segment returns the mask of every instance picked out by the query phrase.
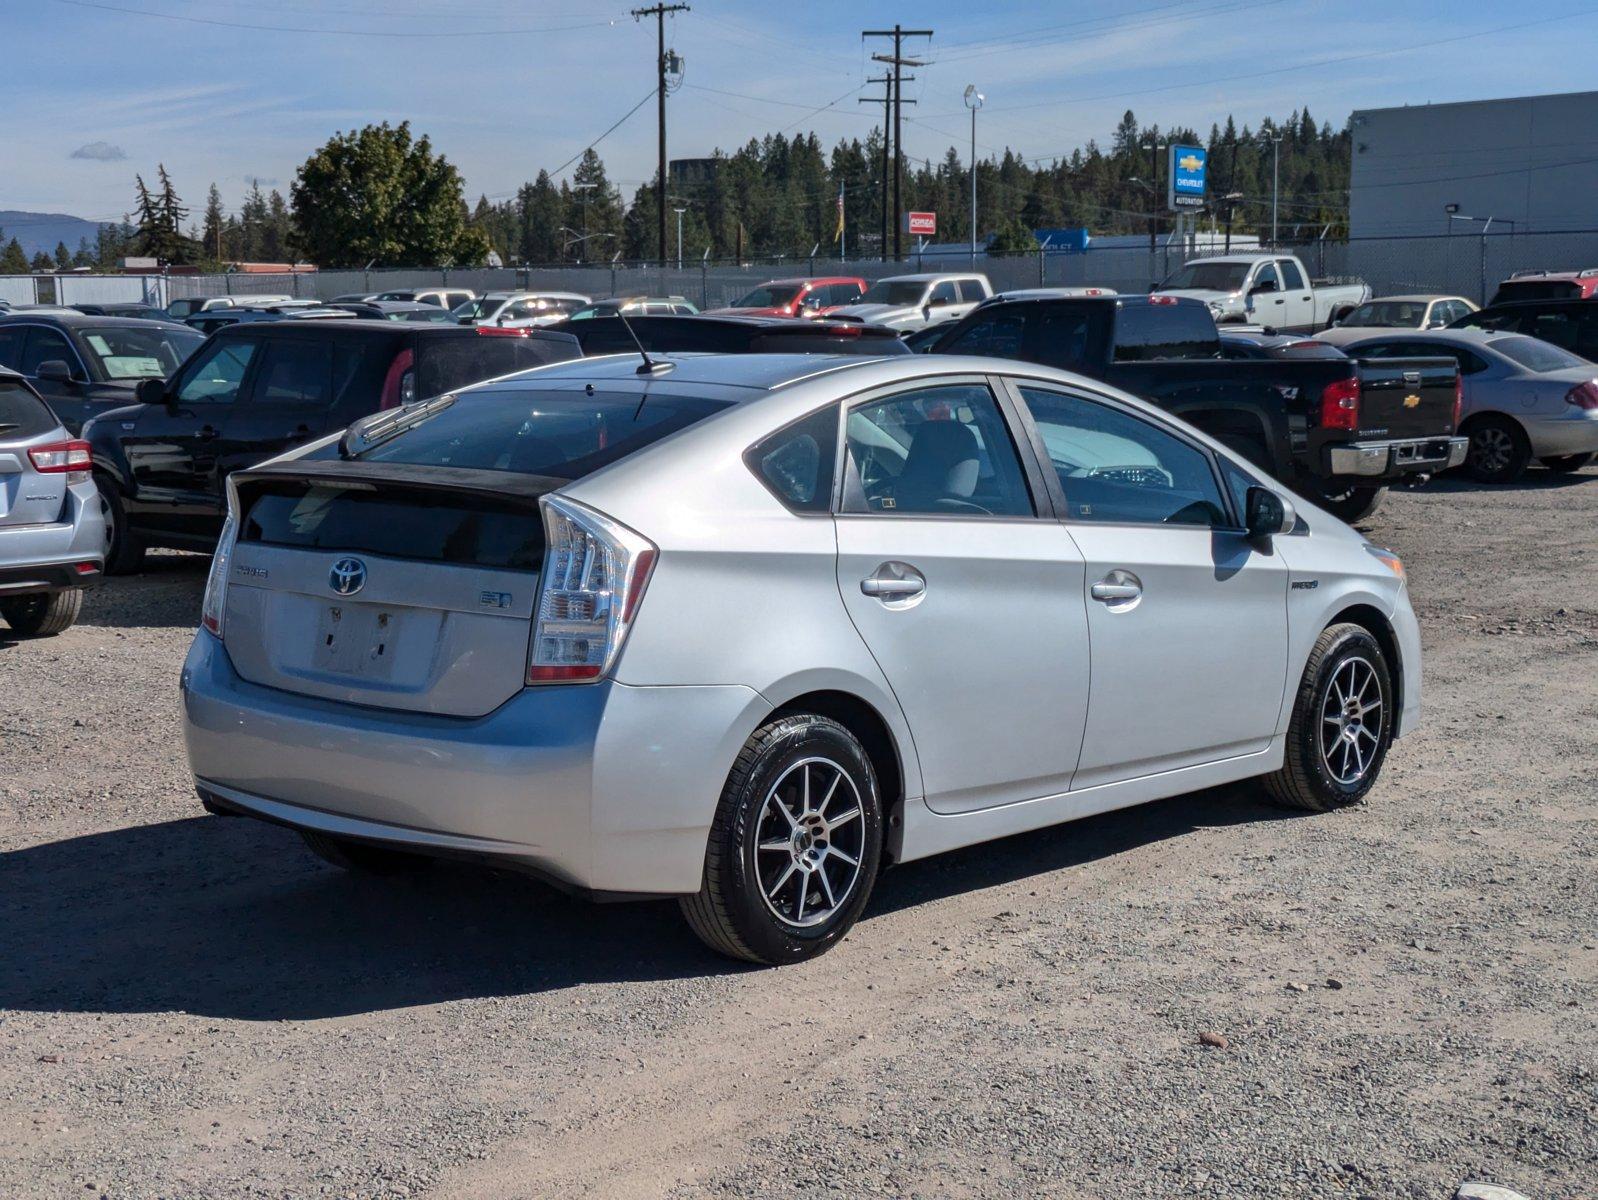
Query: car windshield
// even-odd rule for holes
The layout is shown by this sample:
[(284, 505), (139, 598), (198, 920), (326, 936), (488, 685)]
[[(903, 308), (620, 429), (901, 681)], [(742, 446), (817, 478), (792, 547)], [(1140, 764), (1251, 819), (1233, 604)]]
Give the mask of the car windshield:
[(691, 397), (652, 395), (643, 403), (638, 393), (583, 395), (526, 390), (496, 390), (468, 394), (458, 403), (443, 404), (410, 429), (353, 456), (361, 460), (493, 470), (576, 479), (627, 456), (727, 406), (727, 402)]
[(1232, 292), (1241, 290), (1249, 272), (1250, 264), (1245, 262), (1195, 262), (1183, 266), (1161, 283), (1158, 290), (1202, 290)]
[(83, 330), (82, 339), (108, 379), (117, 380), (168, 377), (205, 341), (198, 331), (175, 325), (164, 325), (158, 328), (124, 327), (96, 327)]
[(1428, 306), (1426, 302), (1380, 301), (1360, 305), (1339, 323), (1339, 327), (1356, 328), (1419, 328), (1424, 320)]
[(799, 285), (765, 285), (754, 289), (733, 303), (730, 307), (737, 308), (763, 308), (784, 307), (792, 303), (800, 290)]
[(1490, 344), (1492, 348), (1518, 365), (1532, 372), (1550, 372), (1579, 367), (1584, 368), (1592, 366), (1588, 362), (1549, 343), (1529, 336), (1516, 335), (1494, 339)]
[[(576, 320), (615, 316), (620, 312), (624, 311), (623, 305), (613, 302), (595, 304), (579, 308), (572, 312), (568, 319)], [(629, 314), (635, 313), (640, 306), (636, 304), (630, 303), (625, 306), (625, 311)]]
[(919, 304), (928, 287), (924, 281), (905, 281), (883, 280), (871, 285), (857, 303), (864, 304), (882, 304), (899, 306)]
[(480, 297), (466, 302), (452, 310), (452, 315), (461, 320), (486, 320), (506, 302), (503, 298)]

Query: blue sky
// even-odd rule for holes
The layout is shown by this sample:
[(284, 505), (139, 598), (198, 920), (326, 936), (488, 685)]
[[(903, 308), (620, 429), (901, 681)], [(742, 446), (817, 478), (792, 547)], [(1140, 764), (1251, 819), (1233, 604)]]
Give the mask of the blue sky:
[[(0, 111), (10, 115), (0, 145), (0, 208), (62, 211), (95, 219), (113, 218), (131, 206), (134, 174), (165, 162), (185, 199), (198, 210), (212, 180), (235, 207), (253, 176), (286, 192), (298, 164), (332, 133), (374, 121), (407, 119), (463, 170), (469, 195), (504, 196), (542, 167), (553, 168), (577, 154), (653, 87), (654, 27), (628, 17), (629, 3), (519, 0), (447, 6), (435, 0), (0, 0), (6, 68), (0, 75)], [(867, 132), (878, 109), (855, 101), (872, 65), (860, 28), (903, 23), (937, 31), (909, 45), (931, 61), (907, 87), (906, 151), (933, 160), (970, 139), (961, 93), (972, 81), (987, 94), (977, 134), (980, 147), (1012, 146), (1028, 157), (1066, 153), (1093, 137), (1103, 141), (1128, 106), (1144, 121), (1206, 128), (1231, 110), (1250, 124), (1307, 103), (1316, 118), (1340, 124), (1352, 108), (1584, 90), (1598, 46), (1598, 5), (1565, 0), (1510, 5), (1494, 0), (1409, 4), (1396, 0), (1108, 0), (1091, 3), (847, 3), (831, 0), (784, 4), (692, 0), (693, 11), (668, 22), (668, 40), (686, 60), (684, 87), (669, 99), (672, 156), (698, 156), (776, 130), (814, 129), (826, 143)], [(597, 146), (627, 195), (655, 169), (653, 100)]]

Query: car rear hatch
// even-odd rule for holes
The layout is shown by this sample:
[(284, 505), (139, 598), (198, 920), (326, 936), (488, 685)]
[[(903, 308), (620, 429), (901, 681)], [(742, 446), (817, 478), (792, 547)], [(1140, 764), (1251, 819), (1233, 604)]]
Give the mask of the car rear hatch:
[(0, 379), (0, 529), (57, 522), (62, 518), (69, 476), (60, 470), (40, 472), (29, 453), (50, 446), (59, 446), (69, 439), (48, 407), (18, 380)]
[(488, 470), (385, 462), (296, 460), (235, 474), (239, 525), (228, 576), (224, 628), (227, 651), (241, 677), (256, 684), (333, 701), (467, 718), (486, 715), (524, 685), (531, 625), (546, 540), (538, 500), (564, 480)]
[(1360, 409), (1358, 436), (1359, 441), (1418, 439), (1446, 437), (1454, 432), (1458, 365), (1452, 357), (1399, 359), (1359, 359)]

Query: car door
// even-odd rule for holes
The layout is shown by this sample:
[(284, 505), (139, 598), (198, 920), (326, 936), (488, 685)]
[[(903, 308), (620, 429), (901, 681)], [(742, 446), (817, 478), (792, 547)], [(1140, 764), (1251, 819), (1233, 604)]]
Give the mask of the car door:
[(1088, 651), (1082, 560), (1062, 524), (1040, 513), (1034, 499), (1042, 485), (1033, 464), (1031, 478), (994, 392), (983, 378), (970, 378), (900, 389), (858, 401), (846, 411), (843, 489), (837, 514), (838, 582), (847, 612), (889, 681), (911, 728), (930, 809), (948, 814), (1064, 793), (1069, 787), (1086, 715)]
[(932, 286), (926, 300), (924, 315), (928, 323), (943, 323), (955, 320), (964, 315), (965, 310), (960, 307), (958, 290), (953, 280), (941, 280)]
[(1088, 713), (1073, 789), (1120, 782), (1261, 751), (1268, 747), (1279, 720), (1287, 675), (1287, 572), (1279, 554), (1248, 539), (1208, 450), (1173, 425), (1107, 398), (1080, 394), (1057, 386), (1018, 380), (1012, 385), (1047, 471), (1056, 506), (1084, 562), (1084, 595), (1092, 658)]
[(1295, 331), (1312, 331), (1319, 327), (1314, 294), (1296, 261), (1284, 258), (1277, 261), (1277, 269), (1284, 303), (1281, 310), (1285, 313), (1282, 323), (1285, 328)]
[[(335, 342), (332, 338), (321, 336), (281, 337), (265, 340), (249, 384), (226, 417), (216, 448), (215, 476), (210, 485), (220, 493), (223, 482), (233, 471), (254, 465), (326, 433), (337, 388), (334, 379)], [(352, 356), (341, 355), (346, 372), (353, 366)]]
[(143, 405), (133, 420), (124, 422), (120, 440), (136, 492), (129, 504), (130, 519), (137, 526), (180, 538), (206, 539), (220, 530), (224, 504), (218, 485), (218, 449), (228, 419), (250, 375), (261, 348), (261, 339), (223, 336), (203, 345), (172, 381), (166, 405)]
[(1264, 261), (1259, 264), (1249, 288), (1248, 297), (1251, 319), (1258, 323), (1275, 328), (1282, 328), (1286, 322), (1286, 297), (1282, 290), (1280, 277), (1273, 261)]

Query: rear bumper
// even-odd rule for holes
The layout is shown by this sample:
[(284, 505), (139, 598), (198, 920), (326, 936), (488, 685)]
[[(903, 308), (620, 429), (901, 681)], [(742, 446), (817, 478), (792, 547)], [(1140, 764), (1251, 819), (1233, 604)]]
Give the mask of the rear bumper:
[(75, 588), (87, 588), (96, 585), (103, 576), (103, 559), (98, 556), (53, 563), (0, 566), (0, 597), (12, 595), (62, 591)]
[[(39, 593), (94, 586), (102, 576), (108, 541), (101, 500), (92, 481), (69, 485), (61, 520), (49, 523), (0, 527), (0, 595)], [(81, 571), (76, 568), (81, 564), (91, 569)]]
[(1598, 410), (1583, 410), (1571, 406), (1558, 416), (1528, 416), (1523, 419), (1533, 454), (1538, 457), (1557, 457), (1598, 451)]
[(485, 717), (468, 719), (386, 711), (311, 698), (252, 684), (237, 676), (222, 644), (203, 631), (197, 634), (182, 673), (184, 734), (196, 788), (230, 808), (284, 825), (449, 856), (473, 857), (539, 874), (578, 890), (601, 893), (684, 894), (699, 889), (708, 834), (721, 789), (739, 747), (768, 707), (756, 691), (740, 687), (630, 687), (612, 682), (526, 689)]
[(1391, 477), (1426, 471), (1439, 471), (1458, 466), (1464, 461), (1469, 442), (1467, 437), (1439, 437), (1419, 439), (1402, 439), (1329, 447), (1326, 453), (1328, 470), (1331, 474), (1370, 477)]

